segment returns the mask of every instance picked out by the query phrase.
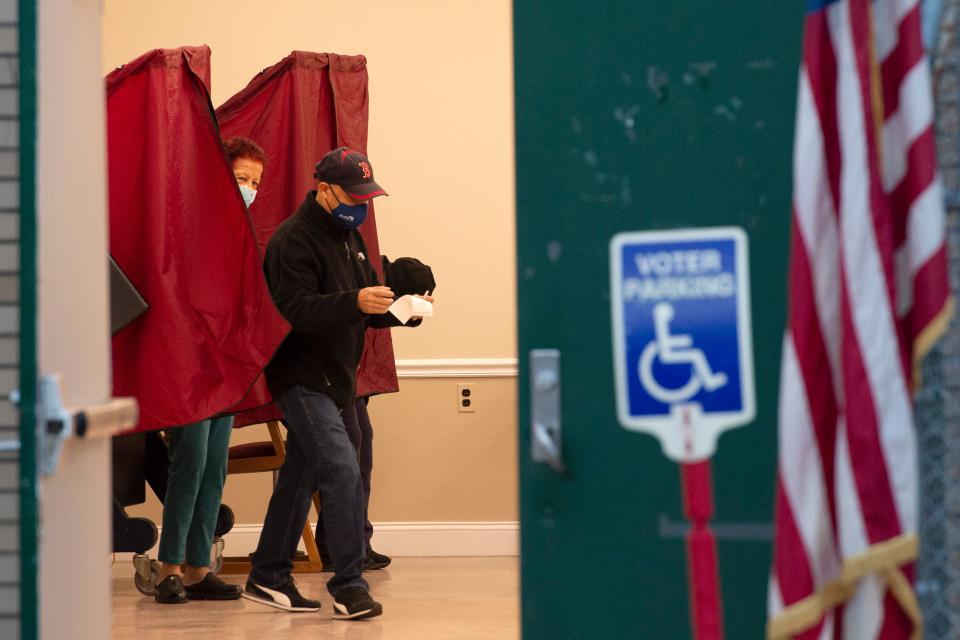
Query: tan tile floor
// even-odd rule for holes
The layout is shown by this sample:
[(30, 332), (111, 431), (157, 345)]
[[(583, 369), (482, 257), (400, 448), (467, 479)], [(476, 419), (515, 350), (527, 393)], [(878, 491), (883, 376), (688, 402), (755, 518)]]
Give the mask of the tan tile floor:
[[(332, 619), (331, 599), (324, 586), (328, 574), (296, 576), (301, 592), (324, 601), (320, 612), (292, 614), (244, 600), (229, 602), (193, 602), (182, 605), (158, 605), (137, 591), (131, 576), (123, 579), (123, 569), (115, 566), (113, 572), (113, 638), (117, 640), (166, 640), (189, 639), (218, 640), (271, 640), (321, 638), (361, 640), (512, 640), (519, 639), (518, 558), (396, 558), (390, 568), (365, 574), (371, 585), (371, 592), (384, 606), (384, 616), (367, 621), (351, 622)], [(245, 576), (223, 576), (228, 581), (241, 582)]]

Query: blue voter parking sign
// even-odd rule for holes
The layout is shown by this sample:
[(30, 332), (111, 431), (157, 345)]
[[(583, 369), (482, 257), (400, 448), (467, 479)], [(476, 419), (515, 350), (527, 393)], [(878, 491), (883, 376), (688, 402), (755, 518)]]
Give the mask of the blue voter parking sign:
[(727, 227), (617, 234), (611, 241), (611, 291), (617, 408), (619, 421), (624, 428), (658, 436), (667, 456), (682, 462), (698, 461), (713, 455), (720, 432), (753, 421), (755, 409), (747, 236), (741, 228)]

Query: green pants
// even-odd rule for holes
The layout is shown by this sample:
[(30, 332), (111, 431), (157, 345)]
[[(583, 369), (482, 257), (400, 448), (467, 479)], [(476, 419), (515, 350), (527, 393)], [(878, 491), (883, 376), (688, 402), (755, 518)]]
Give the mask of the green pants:
[(168, 486), (164, 500), (162, 528), (158, 557), (161, 562), (201, 567), (209, 564), (211, 548), (220, 505), (227, 468), (229, 441), (233, 423), (233, 417), (220, 417), (170, 430)]

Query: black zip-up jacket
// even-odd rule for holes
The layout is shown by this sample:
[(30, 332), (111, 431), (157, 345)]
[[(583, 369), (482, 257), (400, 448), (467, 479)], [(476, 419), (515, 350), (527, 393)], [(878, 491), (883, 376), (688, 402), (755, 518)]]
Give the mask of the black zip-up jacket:
[(292, 326), (292, 331), (265, 370), (269, 390), (276, 399), (292, 386), (299, 384), (329, 395), (341, 409), (351, 403), (355, 396), (357, 368), (362, 354), (366, 326), (387, 327), (401, 324), (392, 314), (368, 316), (359, 310), (357, 300), (360, 289), (380, 284), (376, 274), (368, 259), (366, 247), (360, 234), (354, 230), (344, 230), (316, 201), (316, 191), (310, 191), (296, 213), (278, 227), (268, 244), (263, 268), (276, 307)]

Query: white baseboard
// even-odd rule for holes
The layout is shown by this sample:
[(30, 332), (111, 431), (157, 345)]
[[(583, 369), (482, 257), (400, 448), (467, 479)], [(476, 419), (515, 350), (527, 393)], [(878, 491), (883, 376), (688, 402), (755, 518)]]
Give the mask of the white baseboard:
[(510, 378), (517, 376), (518, 368), (517, 358), (468, 358), (452, 359), (433, 358), (429, 359), (396, 359), (397, 376), (401, 378)]
[[(514, 556), (519, 555), (519, 522), (391, 522), (387, 523), (374, 523), (374, 535), (372, 546), (379, 552), (394, 556)], [(260, 537), (261, 524), (237, 525), (224, 538), (228, 555), (244, 555), (254, 550)]]
[[(374, 535), (372, 546), (379, 552), (394, 556), (519, 556), (519, 522), (394, 522), (374, 523)], [(225, 556), (245, 556), (255, 550), (260, 536), (262, 524), (237, 524), (225, 537)], [(117, 554), (118, 564), (125, 564), (128, 554)], [(148, 552), (152, 558), (156, 558), (156, 546)]]

